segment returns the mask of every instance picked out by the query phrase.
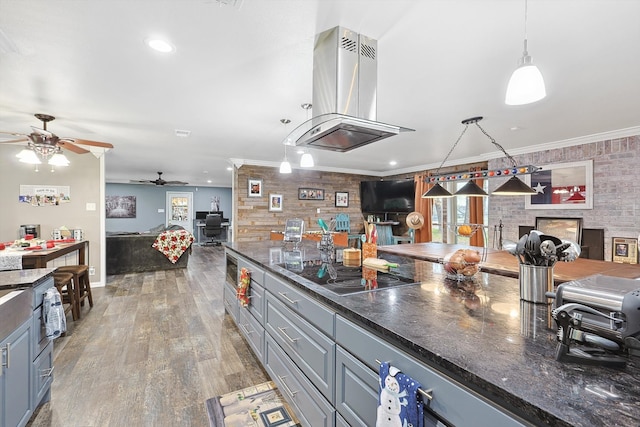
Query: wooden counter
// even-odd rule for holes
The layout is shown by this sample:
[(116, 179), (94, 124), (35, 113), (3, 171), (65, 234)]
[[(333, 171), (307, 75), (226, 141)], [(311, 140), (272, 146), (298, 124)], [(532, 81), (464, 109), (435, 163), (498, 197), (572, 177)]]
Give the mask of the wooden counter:
[[(640, 278), (640, 264), (624, 264), (580, 258), (572, 262), (557, 262), (554, 267), (554, 280), (556, 284), (578, 279), (597, 274), (601, 274), (609, 276), (634, 279)], [(416, 244), (387, 245), (378, 247), (378, 252), (389, 253), (433, 262), (437, 262), (448, 254), (462, 248), (469, 248), (469, 246), (438, 243), (420, 243)], [(519, 277), (519, 268), (517, 258), (505, 251), (494, 249), (475, 247), (479, 251), (487, 250), (487, 260), (481, 264), (482, 271), (512, 277)]]
[[(344, 232), (332, 232), (334, 244), (335, 246), (339, 246), (348, 247), (348, 233)], [(302, 235), (304, 240), (308, 240), (320, 242), (322, 234), (321, 232), (306, 232)], [(283, 240), (284, 236), (283, 232), (271, 231), (270, 234), (270, 240)]]

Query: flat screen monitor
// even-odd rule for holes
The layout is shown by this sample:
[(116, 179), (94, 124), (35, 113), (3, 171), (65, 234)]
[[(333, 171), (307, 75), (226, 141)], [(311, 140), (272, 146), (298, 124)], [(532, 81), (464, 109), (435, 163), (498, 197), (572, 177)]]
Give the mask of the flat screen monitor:
[(387, 181), (362, 181), (360, 184), (360, 189), (361, 209), (363, 213), (408, 213), (415, 210), (415, 186), (413, 180), (391, 180)]
[(210, 211), (209, 214), (219, 215), (222, 218), (224, 218), (223, 211)]
[(199, 220), (204, 221), (209, 212), (207, 211), (196, 211), (195, 218), (197, 220)]

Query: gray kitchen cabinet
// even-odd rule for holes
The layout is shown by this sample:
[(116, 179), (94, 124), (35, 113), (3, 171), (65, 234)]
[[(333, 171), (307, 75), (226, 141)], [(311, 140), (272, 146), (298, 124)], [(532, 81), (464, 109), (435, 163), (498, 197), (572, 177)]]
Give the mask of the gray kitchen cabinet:
[(281, 393), (293, 407), (302, 425), (316, 427), (333, 427), (335, 423), (335, 410), (298, 367), (291, 360), (277, 342), (272, 338), (270, 334), (266, 334), (265, 341), (265, 354), (264, 367), (278, 387)]
[(13, 427), (26, 425), (32, 413), (32, 359), (31, 354), (32, 340), (32, 319), (30, 318), (0, 343), (1, 361), (0, 390), (0, 427)]
[(264, 344), (265, 334), (264, 327), (250, 314), (249, 310), (240, 307), (237, 325), (257, 357), (260, 362), (264, 362)]
[[(430, 390), (433, 398), (425, 404), (425, 426), (436, 426), (440, 420), (456, 426), (476, 425), (477, 420), (482, 420), (483, 424), (495, 427), (520, 427), (530, 425), (525, 422), (518, 420), (515, 416), (496, 406), (462, 384), (436, 371), (367, 330), (345, 318), (338, 315), (336, 319), (336, 342), (353, 356), (349, 361), (349, 367), (351, 372), (360, 372), (360, 378), (367, 378), (361, 371), (368, 368), (375, 376), (378, 369), (378, 361), (387, 361), (422, 384), (422, 390)], [(337, 408), (347, 420), (351, 412), (359, 411), (364, 413), (373, 404), (377, 406), (378, 385), (366, 380), (358, 383), (362, 392), (371, 396), (371, 402), (358, 401), (354, 403), (350, 400), (350, 407), (338, 405)]]
[(224, 285), (223, 295), (223, 299), (225, 310), (228, 312), (237, 324), (239, 313), (239, 304), (237, 300), (236, 291), (235, 287), (228, 283), (227, 281)]
[(325, 335), (299, 315), (293, 312), (272, 294), (268, 291), (266, 299), (265, 329), (284, 350), (291, 359), (304, 373), (329, 402), (334, 402), (335, 360), (335, 341)]
[(31, 393), (31, 405), (33, 412), (41, 404), (50, 400), (50, 386), (53, 381), (53, 343), (50, 339), (46, 337), (46, 332), (43, 313), (44, 313), (43, 306), (44, 295), (46, 291), (54, 286), (54, 280), (51, 275), (40, 283), (34, 285), (33, 290), (34, 299), (33, 304), (34, 309), (32, 319), (32, 358)]
[(378, 375), (372, 370), (363, 364), (346, 350), (337, 345), (336, 352), (336, 400), (335, 407), (342, 416), (347, 424), (353, 427), (359, 426), (366, 427), (375, 425), (378, 397)]

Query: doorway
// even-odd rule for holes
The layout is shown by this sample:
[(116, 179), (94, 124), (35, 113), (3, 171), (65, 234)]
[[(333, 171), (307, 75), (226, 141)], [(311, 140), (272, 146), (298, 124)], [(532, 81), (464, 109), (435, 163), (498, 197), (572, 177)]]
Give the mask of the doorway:
[(174, 225), (178, 225), (189, 231), (191, 233), (193, 233), (193, 192), (166, 192), (166, 206), (167, 218), (166, 222), (167, 226)]

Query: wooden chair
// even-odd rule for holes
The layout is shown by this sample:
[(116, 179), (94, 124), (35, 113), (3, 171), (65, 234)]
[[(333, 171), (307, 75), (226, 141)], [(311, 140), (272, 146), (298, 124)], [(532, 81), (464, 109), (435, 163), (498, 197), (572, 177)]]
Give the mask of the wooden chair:
[(61, 296), (62, 304), (69, 304), (64, 310), (65, 314), (71, 311), (73, 320), (77, 320), (78, 316), (75, 299), (75, 291), (73, 287), (73, 273), (59, 272), (53, 272), (54, 284)]
[(88, 266), (86, 265), (69, 265), (63, 266), (57, 268), (56, 272), (65, 273), (71, 273), (73, 276), (73, 285), (75, 293), (75, 304), (77, 311), (78, 320), (81, 316), (81, 306), (84, 306), (84, 300), (88, 299), (90, 307), (93, 307), (93, 301), (90, 284)]

